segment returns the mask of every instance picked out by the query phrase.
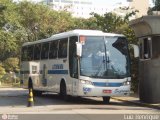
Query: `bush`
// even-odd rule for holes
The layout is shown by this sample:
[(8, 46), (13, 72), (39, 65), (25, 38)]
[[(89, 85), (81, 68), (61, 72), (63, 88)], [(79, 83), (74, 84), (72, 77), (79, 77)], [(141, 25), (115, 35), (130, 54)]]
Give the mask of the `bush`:
[(1, 63), (0, 64), (0, 82), (1, 82), (3, 77), (6, 73), (4, 68), (3, 67)]

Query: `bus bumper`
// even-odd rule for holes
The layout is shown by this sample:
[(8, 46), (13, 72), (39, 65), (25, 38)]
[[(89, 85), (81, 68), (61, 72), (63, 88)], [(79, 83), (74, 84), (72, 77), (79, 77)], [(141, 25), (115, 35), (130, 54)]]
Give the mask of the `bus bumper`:
[(89, 85), (81, 84), (79, 87), (78, 91), (76, 92), (78, 92), (78, 96), (91, 97), (96, 96), (94, 97), (109, 96), (126, 96), (130, 95), (130, 85), (128, 85), (117, 87), (99, 87), (91, 85)]

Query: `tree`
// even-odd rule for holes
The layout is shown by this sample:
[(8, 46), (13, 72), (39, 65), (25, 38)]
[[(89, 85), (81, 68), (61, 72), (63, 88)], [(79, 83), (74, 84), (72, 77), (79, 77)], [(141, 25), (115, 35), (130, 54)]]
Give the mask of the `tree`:
[(160, 0), (153, 0), (154, 6), (152, 9), (152, 11), (160, 11)]
[(0, 64), (0, 86), (1, 84), (2, 78), (5, 74), (6, 73), (4, 68), (3, 67), (1, 63)]
[(19, 14), (16, 12), (17, 8), (16, 3), (15, 3), (10, 0), (1, 0), (0, 3), (0, 5), (2, 9), (0, 9), (0, 27), (1, 25), (0, 30), (0, 49), (1, 53), (0, 57), (0, 61), (4, 61), (7, 58), (11, 56), (15, 56), (17, 51), (18, 45), (17, 47), (18, 40), (16, 39), (15, 32), (18, 28), (19, 24), (18, 22), (19, 18)]
[(152, 8), (149, 8), (148, 13), (150, 15), (154, 14), (153, 13), (153, 11), (160, 11), (160, 0), (152, 0), (154, 5)]
[(0, 3), (0, 32), (0, 49), (1, 53), (0, 57), (0, 61), (4, 62), (7, 58), (12, 57), (19, 57), (20, 59), (20, 51), (21, 47), (24, 42), (28, 42), (46, 38), (56, 33), (66, 31), (72, 28), (73, 24), (73, 18), (72, 18), (70, 13), (63, 11), (55, 11), (44, 5), (40, 4), (33, 3), (25, 1), (24, 1), (17, 3), (12, 2), (12, 0), (1, 0)]
[(96, 21), (96, 19), (92, 17), (93, 18), (84, 19), (86, 18), (73, 18), (74, 23), (71, 25), (71, 29), (73, 30), (74, 29), (93, 29), (94, 30), (99, 29), (100, 31), (100, 29), (97, 24)]
[(3, 63), (3, 65), (7, 73), (8, 71), (8, 73), (12, 72), (16, 73), (19, 72), (19, 59), (17, 58), (7, 58)]
[(110, 12), (105, 14), (104, 15), (104, 16), (99, 15), (95, 13), (92, 13), (93, 16), (96, 20), (97, 25), (99, 26), (102, 31), (107, 32), (117, 32), (118, 27), (120, 27), (123, 23), (124, 25), (124, 19), (123, 21), (122, 17), (118, 16), (117, 15)]

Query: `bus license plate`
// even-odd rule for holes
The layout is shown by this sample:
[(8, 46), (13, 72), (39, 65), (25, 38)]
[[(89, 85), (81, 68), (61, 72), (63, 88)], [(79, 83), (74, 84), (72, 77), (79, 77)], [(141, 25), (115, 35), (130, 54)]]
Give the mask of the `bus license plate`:
[(108, 94), (112, 93), (112, 90), (103, 90), (103, 93), (108, 93)]

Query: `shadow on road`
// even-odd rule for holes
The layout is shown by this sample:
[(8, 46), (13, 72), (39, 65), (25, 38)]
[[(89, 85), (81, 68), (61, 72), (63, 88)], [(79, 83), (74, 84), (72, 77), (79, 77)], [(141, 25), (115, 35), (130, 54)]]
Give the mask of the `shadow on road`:
[[(70, 101), (65, 101), (60, 98), (58, 94), (48, 93), (46, 93), (39, 97), (34, 97), (34, 102), (35, 106), (53, 106), (64, 105), (69, 106), (73, 108), (73, 106), (80, 108), (83, 107), (81, 108), (99, 109), (117, 109), (117, 106), (119, 106), (118, 110), (119, 109), (123, 106), (123, 107), (128, 106), (133, 107), (131, 106), (136, 107), (136, 106), (125, 102), (121, 102), (115, 101), (111, 99), (111, 102), (108, 104), (103, 104), (102, 98), (100, 98), (94, 97), (96, 98), (91, 97), (87, 98), (75, 97), (71, 97)], [(20, 89), (0, 89), (0, 106), (7, 107), (22, 107), (27, 106), (28, 100), (28, 90)]]

